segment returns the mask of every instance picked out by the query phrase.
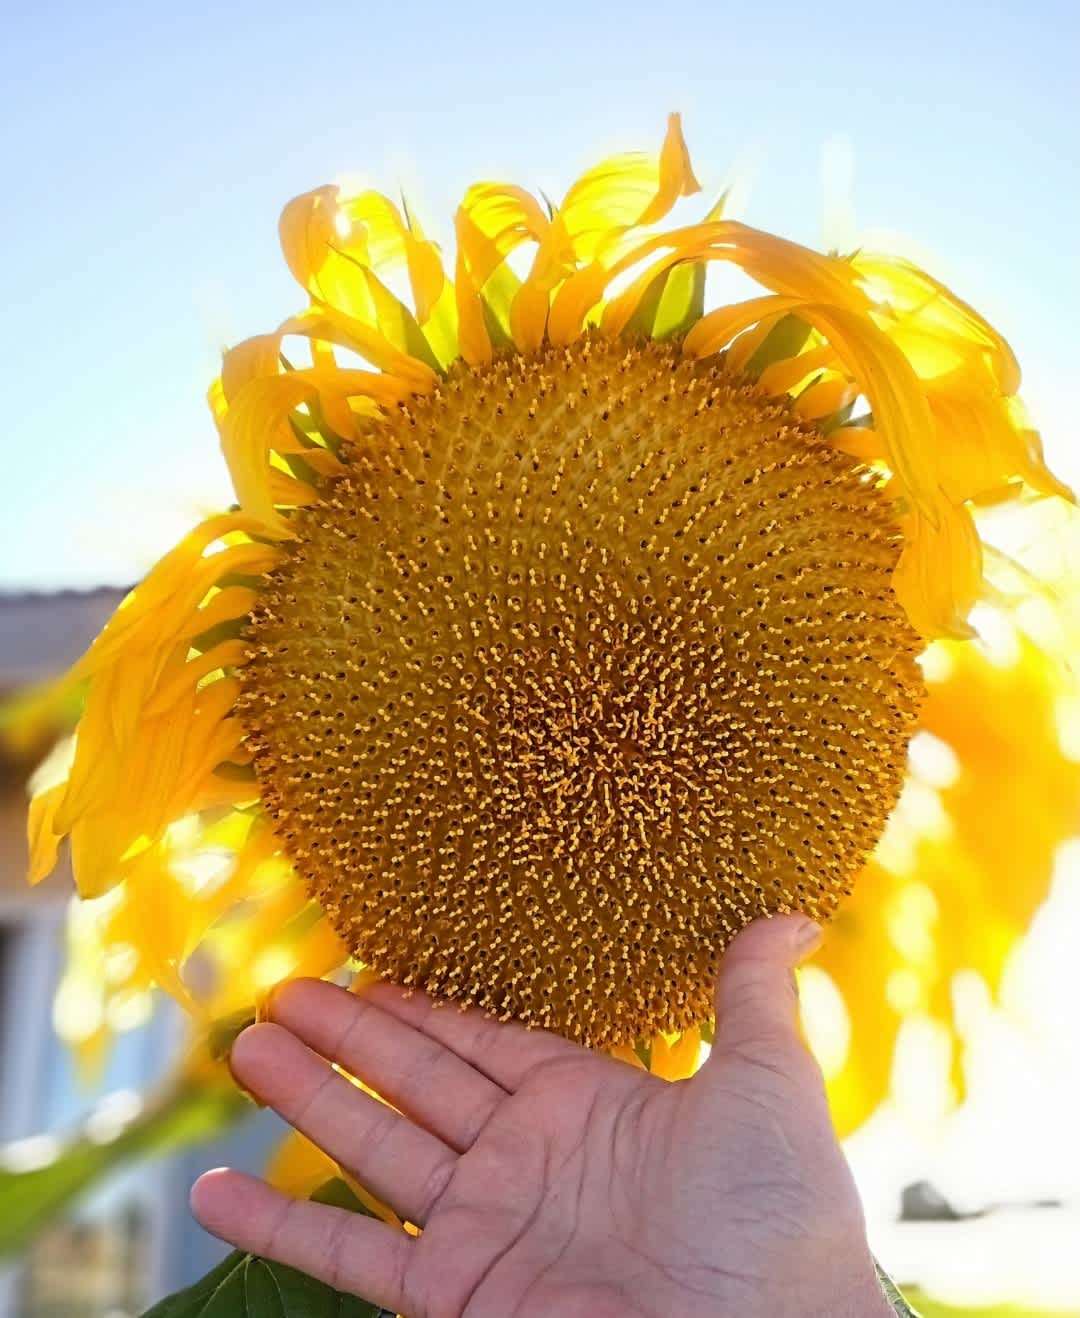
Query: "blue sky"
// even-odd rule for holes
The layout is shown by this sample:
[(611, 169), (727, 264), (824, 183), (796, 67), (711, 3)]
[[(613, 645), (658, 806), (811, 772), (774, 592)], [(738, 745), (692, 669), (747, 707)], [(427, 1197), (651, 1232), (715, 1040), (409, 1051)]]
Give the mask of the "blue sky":
[(634, 4), (439, 4), (121, 3), (20, 5), (5, 17), (0, 88), (0, 223), (6, 498), (0, 538), (0, 588), (83, 586), (134, 579), (203, 508), (228, 493), (203, 397), (221, 345), (272, 327), (302, 303), (277, 251), (276, 217), (287, 198), (320, 183), (356, 173), (390, 192), (403, 184), (437, 234), (462, 188), (478, 177), (507, 177), (557, 193), (582, 167), (615, 150), (658, 147), (668, 109), (681, 109), (695, 165), (708, 192), (720, 186), (736, 161), (750, 162), (753, 185), (742, 218), (814, 244), (821, 242), (823, 148), (839, 137), (853, 151), (856, 233), (895, 231), (1007, 333), (1025, 365), (1026, 393), (1063, 475), (1080, 480), (1077, 308), (1080, 304), (1080, 165), (1075, 139), (1080, 17), (1067, 0), (887, 4)]

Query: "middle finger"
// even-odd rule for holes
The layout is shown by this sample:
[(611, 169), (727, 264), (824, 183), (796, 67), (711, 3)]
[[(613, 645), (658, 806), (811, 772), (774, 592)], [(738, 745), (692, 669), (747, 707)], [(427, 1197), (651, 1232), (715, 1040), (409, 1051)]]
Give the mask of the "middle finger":
[(270, 1015), (321, 1055), (341, 1065), (347, 1072), (363, 1080), (401, 1111), (461, 1153), (467, 1150), (500, 1103), (507, 1097), (505, 1090), (457, 1056), (453, 1051), (367, 1000), (334, 985), (311, 979), (292, 981), (272, 996)]
[(251, 1026), (235, 1040), (230, 1061), (234, 1073), (241, 1083), (326, 1152), (405, 1219), (423, 1226), (432, 1206), (453, 1173), (458, 1157), (446, 1144), (351, 1083), (282, 1026), (269, 1023)]

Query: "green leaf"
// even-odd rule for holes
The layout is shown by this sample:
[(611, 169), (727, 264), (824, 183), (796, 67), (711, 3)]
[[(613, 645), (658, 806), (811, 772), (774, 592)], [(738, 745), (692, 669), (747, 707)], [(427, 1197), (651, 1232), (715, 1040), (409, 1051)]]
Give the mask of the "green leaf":
[(29, 1170), (11, 1170), (14, 1159), (0, 1150), (0, 1259), (23, 1246), (35, 1233), (104, 1174), (123, 1163), (175, 1151), (205, 1141), (237, 1121), (252, 1108), (239, 1093), (179, 1080), (173, 1087), (159, 1095), (131, 1120), (119, 1124), (109, 1138), (101, 1139), (100, 1116), (58, 1149), (47, 1163)]
[(244, 1265), (244, 1301), (249, 1313), (260, 1315), (260, 1318), (287, 1318), (281, 1289), (271, 1270), (271, 1266), (260, 1259), (248, 1257)]
[[(381, 1306), (354, 1296), (346, 1295), (292, 1268), (235, 1250), (214, 1270), (191, 1287), (165, 1299), (144, 1314), (142, 1318), (380, 1318)], [(343, 1180), (334, 1178), (318, 1189), (312, 1197), (314, 1201), (369, 1215), (367, 1210)]]
[(640, 333), (659, 341), (684, 335), (703, 314), (705, 285), (705, 268), (703, 262), (682, 262), (665, 271), (649, 283), (625, 329), (631, 333)]

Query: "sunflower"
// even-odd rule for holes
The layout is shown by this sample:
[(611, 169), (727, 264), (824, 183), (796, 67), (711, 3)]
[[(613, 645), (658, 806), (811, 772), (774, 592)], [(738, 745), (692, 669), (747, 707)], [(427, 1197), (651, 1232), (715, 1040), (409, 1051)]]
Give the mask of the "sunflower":
[[(31, 807), (32, 878), (48, 873), (67, 835), (80, 896), (107, 904), (141, 973), (214, 1017), (292, 973), (323, 973), (350, 958), (380, 975), (622, 1052), (636, 1044), (663, 1074), (692, 1069), (723, 945), (756, 915), (798, 909), (828, 921), (873, 851), (902, 793), (909, 744), (928, 705), (919, 656), (941, 637), (964, 649), (985, 576), (975, 508), (1063, 495), (1019, 402), (1017, 363), (999, 334), (926, 272), (888, 255), (824, 255), (724, 217), (721, 204), (681, 227), (660, 223), (698, 188), (676, 115), (657, 156), (616, 156), (584, 174), (555, 207), (508, 183), (474, 185), (456, 213), (453, 276), (412, 212), (377, 193), (320, 188), (289, 203), (280, 221), (284, 255), (309, 304), (277, 329), (232, 348), (209, 395), (238, 504), (192, 530), (132, 592), (72, 674), (87, 694), (69, 760), (44, 779)], [(705, 309), (713, 262), (733, 264), (762, 289), (747, 301)], [(199, 996), (190, 964), (196, 946), (245, 971)], [(193, 840), (221, 863), (182, 872)]]

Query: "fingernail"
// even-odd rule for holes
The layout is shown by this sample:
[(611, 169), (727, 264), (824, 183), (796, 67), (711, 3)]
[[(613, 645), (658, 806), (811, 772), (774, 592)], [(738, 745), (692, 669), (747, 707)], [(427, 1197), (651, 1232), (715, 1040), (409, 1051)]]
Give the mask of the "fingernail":
[(820, 925), (809, 919), (805, 919), (792, 931), (792, 945), (800, 959), (804, 959), (812, 954), (820, 945), (823, 939), (824, 932)]

